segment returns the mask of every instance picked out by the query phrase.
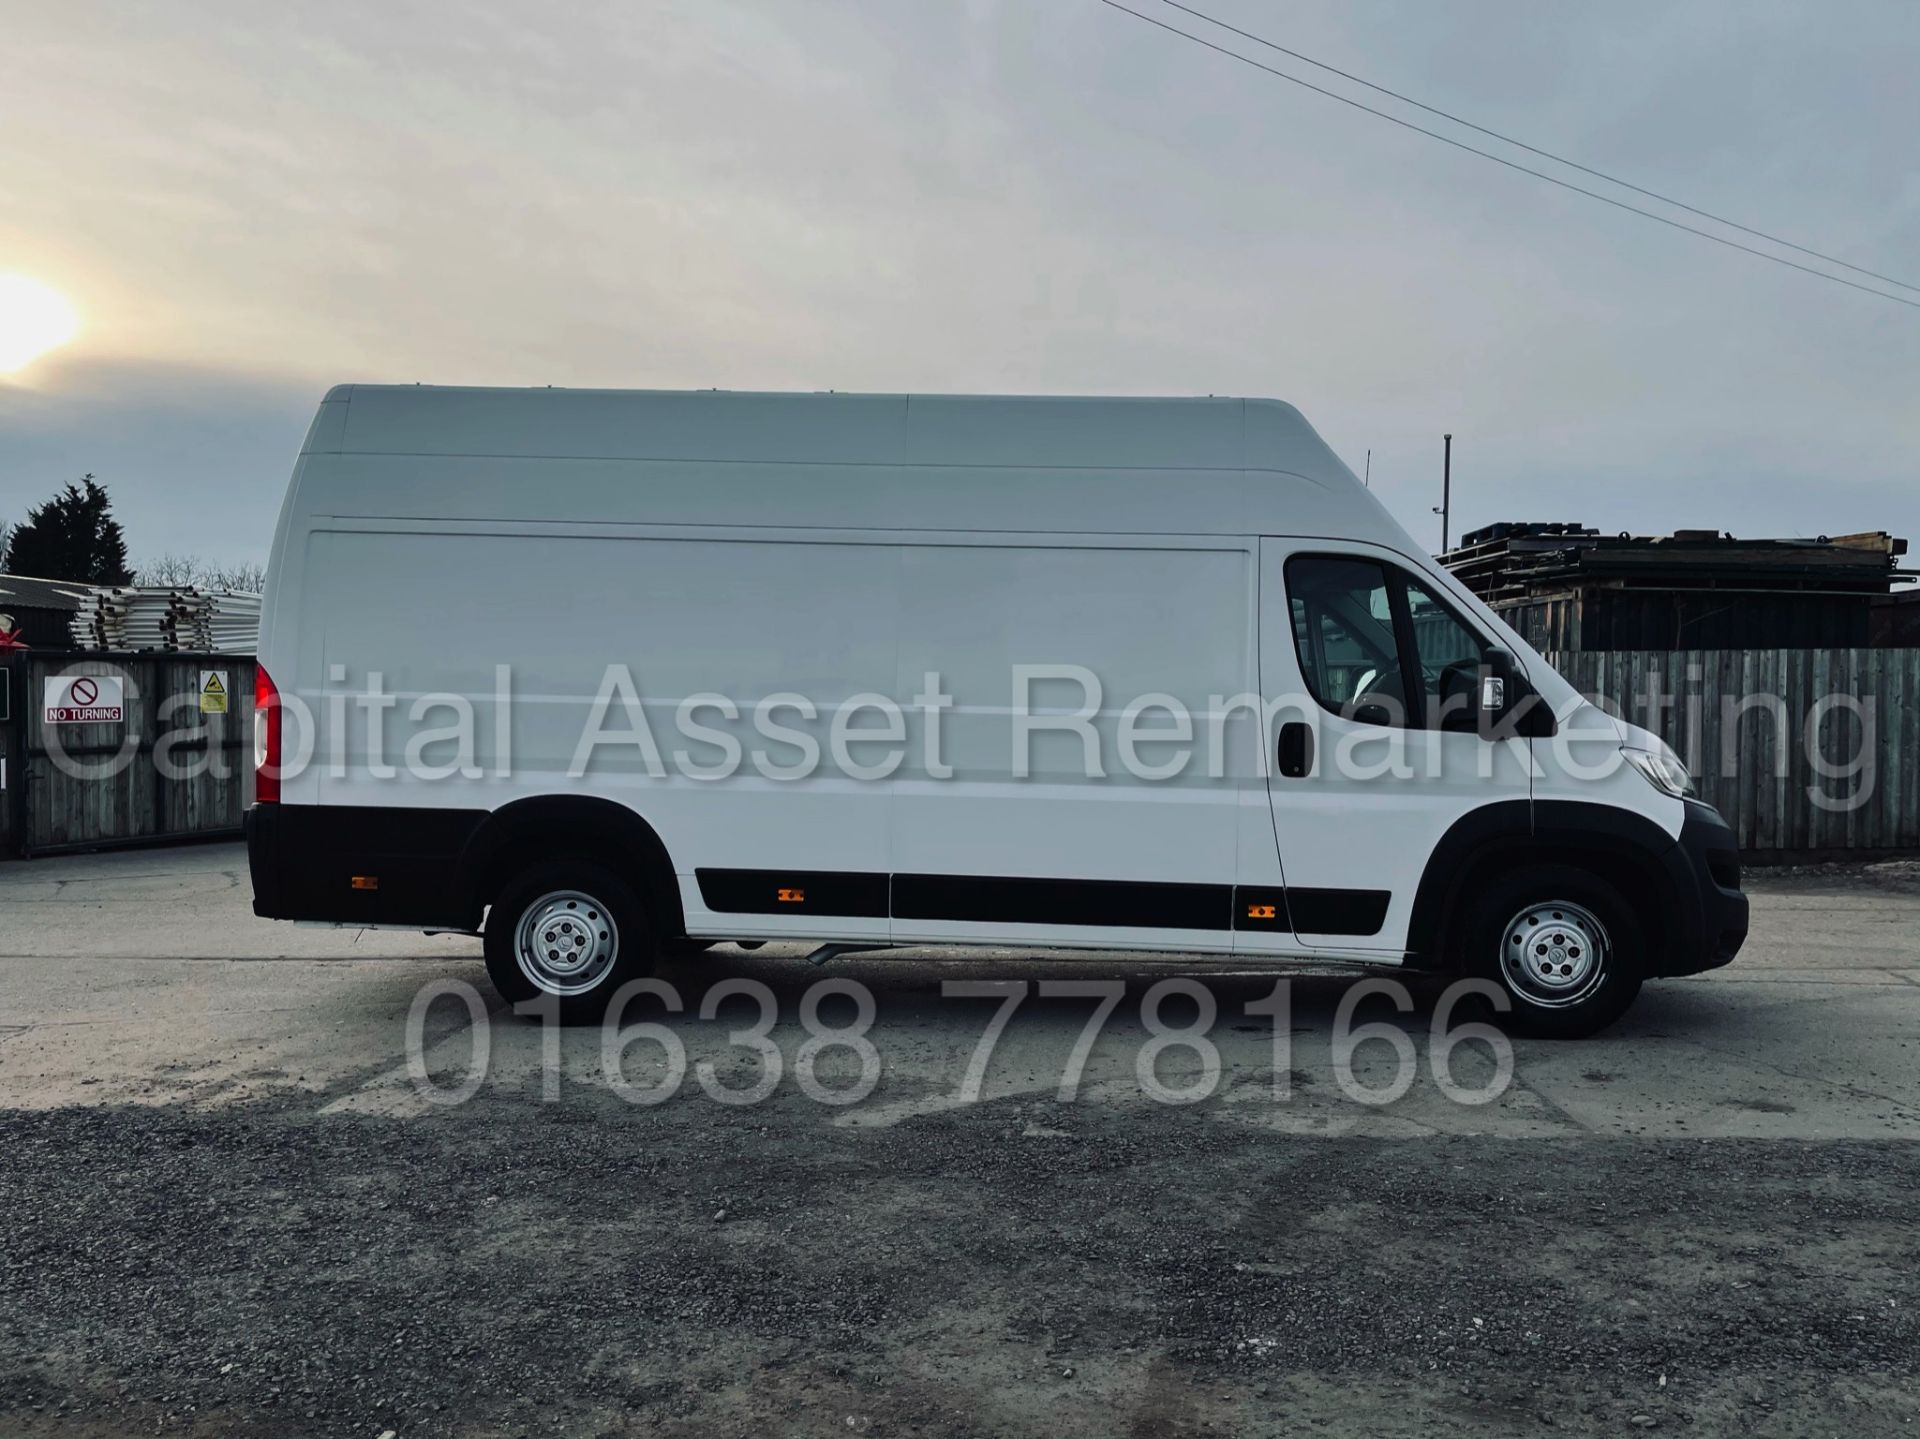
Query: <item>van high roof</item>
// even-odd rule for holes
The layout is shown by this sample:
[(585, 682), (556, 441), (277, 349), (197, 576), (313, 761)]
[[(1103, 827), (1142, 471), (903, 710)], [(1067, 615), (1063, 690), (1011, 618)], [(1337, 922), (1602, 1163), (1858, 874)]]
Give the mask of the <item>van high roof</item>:
[[(302, 453), (337, 457), (313, 477), (328, 493), (303, 497), (317, 512), (362, 517), (430, 513), (473, 518), (619, 521), (949, 530), (1029, 529), (1099, 533), (1339, 534), (1408, 549), (1406, 535), (1293, 406), (1271, 399), (893, 395), (342, 385), (329, 392)], [(485, 462), (559, 461), (533, 493)], [(439, 489), (442, 478), (450, 490), (421, 511), (422, 486)]]

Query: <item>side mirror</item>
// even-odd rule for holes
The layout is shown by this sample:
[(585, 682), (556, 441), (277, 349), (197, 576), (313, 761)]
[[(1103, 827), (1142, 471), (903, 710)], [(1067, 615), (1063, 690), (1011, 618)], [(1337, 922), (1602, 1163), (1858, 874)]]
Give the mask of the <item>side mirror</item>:
[(1477, 708), (1484, 724), (1496, 721), (1507, 713), (1510, 703), (1517, 698), (1518, 687), (1523, 684), (1512, 652), (1500, 647), (1488, 647), (1482, 654), (1479, 695)]
[(1488, 646), (1482, 654), (1477, 711), (1479, 733), (1485, 738), (1532, 737), (1550, 737), (1556, 729), (1551, 711), (1528, 683), (1511, 651), (1499, 646)]

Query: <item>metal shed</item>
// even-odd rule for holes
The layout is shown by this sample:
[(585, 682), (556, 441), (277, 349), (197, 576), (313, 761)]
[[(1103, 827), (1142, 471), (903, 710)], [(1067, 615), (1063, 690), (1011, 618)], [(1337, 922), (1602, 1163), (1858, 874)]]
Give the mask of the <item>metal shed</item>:
[(11, 615), (13, 626), (0, 624), (0, 628), (12, 628), (26, 645), (35, 648), (65, 648), (71, 644), (70, 625), (72, 617), (91, 594), (91, 587), (84, 583), (0, 573), (0, 615)]

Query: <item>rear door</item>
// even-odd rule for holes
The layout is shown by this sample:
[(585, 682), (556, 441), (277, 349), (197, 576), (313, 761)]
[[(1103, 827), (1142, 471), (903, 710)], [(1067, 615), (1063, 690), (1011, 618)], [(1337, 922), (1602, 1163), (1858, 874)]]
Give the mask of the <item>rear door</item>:
[(1262, 542), (1260, 663), (1263, 691), (1271, 706), (1277, 699), (1276, 760), (1267, 785), (1292, 928), (1302, 946), (1380, 959), (1403, 954), (1415, 891), (1435, 844), (1461, 816), (1486, 804), (1530, 797), (1527, 740), (1480, 738), (1475, 709), (1482, 652), (1492, 641), (1441, 598), (1437, 587), (1389, 551), (1365, 544), (1269, 538)]

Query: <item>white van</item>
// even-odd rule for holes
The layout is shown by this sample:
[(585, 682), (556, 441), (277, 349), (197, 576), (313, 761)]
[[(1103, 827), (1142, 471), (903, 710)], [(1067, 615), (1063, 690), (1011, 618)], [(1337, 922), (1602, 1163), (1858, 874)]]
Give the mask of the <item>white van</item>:
[(272, 549), (260, 648), (258, 800), (247, 817), (256, 913), (284, 919), (483, 932), (491, 979), (509, 1000), (553, 994), (569, 1017), (591, 1017), (665, 946), (782, 939), (828, 945), (1080, 947), (1343, 960), (1482, 975), (1505, 987), (1518, 1029), (1585, 1035), (1622, 1014), (1645, 977), (1691, 973), (1730, 961), (1748, 927), (1733, 836), (1657, 737), (1599, 713), (1414, 542), (1290, 406), (1276, 401), (574, 391), (342, 386), (326, 395), (296, 466)]

